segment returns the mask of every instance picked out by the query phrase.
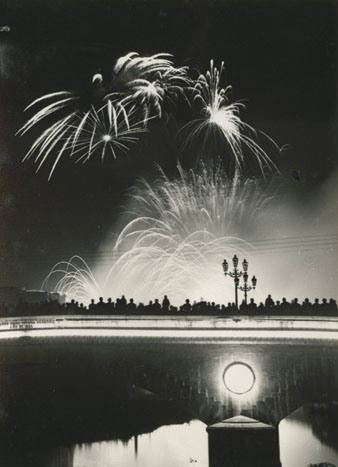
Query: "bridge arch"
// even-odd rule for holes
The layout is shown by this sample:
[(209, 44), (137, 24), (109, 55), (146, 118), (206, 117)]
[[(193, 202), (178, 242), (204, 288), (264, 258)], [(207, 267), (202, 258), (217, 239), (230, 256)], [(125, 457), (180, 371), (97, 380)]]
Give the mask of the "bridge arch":
[[(318, 402), (326, 402), (338, 399), (338, 353), (336, 348), (310, 347), (298, 347), (280, 346), (276, 349), (270, 346), (265, 347), (265, 357), (260, 359), (251, 347), (245, 350), (239, 346), (237, 354), (224, 355), (227, 346), (213, 350), (212, 354), (206, 358), (186, 358), (185, 372), (170, 363), (165, 367), (150, 363), (139, 367), (132, 376), (132, 383), (151, 391), (162, 398), (174, 401), (194, 416), (209, 424), (239, 414), (245, 415), (276, 426), (285, 418), (303, 405)], [(257, 385), (249, 395), (233, 395), (225, 386), (222, 379), (224, 370), (231, 361), (239, 361), (250, 365), (257, 373)]]

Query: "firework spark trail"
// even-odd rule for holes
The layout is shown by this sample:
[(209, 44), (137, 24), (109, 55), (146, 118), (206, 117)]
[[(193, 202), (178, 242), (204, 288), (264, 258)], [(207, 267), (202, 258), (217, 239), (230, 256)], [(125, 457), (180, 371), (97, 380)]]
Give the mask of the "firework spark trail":
[[(69, 91), (54, 92), (38, 98), (24, 110), (28, 110), (43, 105), (22, 127), (17, 133), (20, 137), (37, 126), (48, 125), (33, 143), (23, 160), (27, 160), (34, 156), (39, 169), (50, 159), (54, 160), (49, 177), (51, 177), (62, 156), (67, 154), (71, 156), (78, 155), (77, 161), (87, 162), (95, 153), (100, 153), (103, 160), (109, 153), (115, 160), (118, 154), (128, 152), (132, 144), (137, 142), (141, 133), (145, 132), (149, 119), (162, 118), (163, 114), (170, 115), (170, 109), (181, 96), (187, 100), (186, 91), (192, 82), (188, 75), (188, 67), (175, 68), (170, 54), (159, 54), (148, 57), (141, 57), (136, 53), (131, 53), (118, 59), (113, 71), (112, 79), (109, 83), (105, 83), (101, 74), (96, 73), (92, 78), (92, 88), (79, 95)], [(51, 119), (55, 120), (50, 124)]]
[(175, 67), (172, 58), (171, 54), (162, 53), (148, 57), (141, 57), (136, 53), (130, 53), (118, 60), (113, 70), (112, 87), (116, 90), (106, 96), (109, 98), (116, 99), (124, 105), (127, 103), (132, 105), (133, 110), (137, 109), (141, 110), (145, 124), (146, 124), (150, 117), (162, 118), (164, 109), (170, 114), (169, 106), (173, 107), (176, 101), (181, 98), (188, 102), (186, 94), (189, 89), (191, 89), (192, 81), (188, 75), (188, 67)]
[[(224, 302), (226, 296), (232, 301), (232, 287), (230, 282), (224, 280), (221, 264), (224, 257), (228, 258), (236, 254), (248, 256), (253, 247), (241, 238), (250, 231), (256, 219), (263, 215), (275, 192), (274, 185), (255, 179), (243, 179), (237, 174), (233, 180), (227, 177), (219, 165), (214, 169), (201, 164), (200, 171), (185, 171), (179, 167), (179, 178), (172, 181), (162, 172), (157, 181), (151, 184), (143, 180), (131, 195), (132, 211), (129, 212), (131, 219), (121, 231), (113, 249), (110, 269), (103, 271), (101, 264), (92, 272), (87, 265), (76, 257), (68, 262), (60, 263), (54, 267), (48, 277), (48, 284), (52, 284), (54, 279), (57, 283), (56, 291), (87, 304), (90, 298), (101, 296), (117, 298), (123, 294), (145, 303), (155, 298), (161, 299), (166, 293), (174, 303), (179, 304), (186, 298), (198, 300), (202, 297), (211, 301)], [(104, 277), (99, 282), (97, 277)]]
[(247, 153), (253, 156), (258, 164), (263, 175), (266, 169), (279, 172), (277, 168), (266, 152), (256, 141), (258, 134), (262, 135), (279, 151), (281, 150), (274, 141), (263, 132), (259, 132), (240, 118), (241, 111), (245, 109), (244, 103), (239, 102), (231, 103), (229, 95), (232, 89), (231, 85), (222, 89), (222, 75), (224, 71), (224, 63), (222, 62), (219, 71), (215, 66), (213, 60), (210, 61), (210, 69), (205, 75), (201, 74), (198, 78), (194, 87), (194, 94), (193, 101), (200, 110), (201, 117), (194, 120), (185, 125), (182, 129), (183, 133), (187, 132), (187, 136), (182, 146), (182, 152), (198, 137), (202, 137), (202, 147), (201, 152), (202, 156), (206, 156), (208, 144), (217, 136), (226, 143), (226, 147), (230, 150), (230, 154), (234, 159), (236, 170), (242, 169), (245, 164), (245, 155)]
[(68, 300), (74, 299), (80, 303), (88, 304), (91, 299), (98, 300), (102, 293), (99, 285), (95, 278), (93, 273), (84, 259), (78, 256), (74, 256), (68, 261), (57, 262), (51, 270), (45, 279), (42, 285), (42, 289), (46, 290), (50, 288), (50, 283), (54, 290), (54, 291), (66, 296)]
[(140, 134), (145, 132), (144, 123), (135, 121), (134, 113), (129, 111), (121, 104), (115, 105), (109, 100), (97, 110), (92, 105), (86, 113), (73, 106), (78, 97), (63, 97), (71, 93), (63, 92), (48, 95), (38, 99), (28, 106), (27, 109), (48, 99), (56, 98), (57, 100), (39, 110), (17, 133), (23, 135), (44, 119), (53, 114), (58, 113), (57, 121), (52, 124), (37, 138), (24, 158), (24, 161), (34, 156), (39, 170), (48, 158), (55, 158), (49, 175), (49, 180), (63, 154), (67, 154), (72, 157), (76, 155), (76, 162), (89, 160), (95, 152), (100, 151), (102, 161), (110, 153), (116, 160), (117, 152), (127, 152), (132, 144), (137, 142)]
[(202, 165), (198, 174), (192, 170), (186, 172), (181, 167), (179, 180), (170, 181), (163, 173), (156, 183), (151, 185), (144, 181), (132, 197), (134, 208), (131, 214), (133, 218), (121, 232), (114, 247), (115, 260), (107, 276), (102, 290), (128, 294), (138, 301), (145, 301), (155, 297), (162, 298), (164, 294), (170, 295), (178, 304), (186, 298), (199, 300), (201, 296), (210, 300), (224, 300), (224, 280), (220, 266), (220, 260), (235, 253), (246, 254), (252, 247), (240, 237), (243, 232), (248, 232), (254, 221), (263, 212), (271, 197), (263, 187), (262, 183), (255, 179), (242, 180), (238, 174), (230, 180), (219, 166), (215, 169)]
[(142, 122), (130, 123), (131, 112), (128, 116), (125, 108), (120, 104), (116, 109), (110, 100), (106, 104), (96, 111), (94, 107), (85, 114), (78, 125), (74, 125), (71, 129), (75, 133), (68, 146), (71, 151), (71, 156), (78, 153), (77, 162), (81, 161), (86, 162), (99, 148), (101, 152), (101, 158), (103, 161), (108, 151), (116, 160), (117, 156), (117, 152), (127, 152), (132, 144), (137, 143), (139, 139), (139, 135), (147, 131)]
[[(72, 155), (79, 154), (79, 160), (85, 162), (97, 153), (101, 153), (101, 159), (110, 154), (115, 160), (118, 154), (127, 152), (133, 143), (137, 142), (141, 133), (146, 131), (148, 120), (172, 117), (178, 101), (184, 101), (196, 106), (200, 112), (200, 117), (184, 125), (180, 132), (187, 135), (182, 147), (183, 152), (192, 144), (197, 144), (201, 141), (201, 155), (206, 158), (215, 139), (222, 141), (222, 153), (229, 151), (235, 163), (236, 171), (242, 169), (249, 153), (256, 160), (263, 175), (267, 169), (278, 170), (266, 152), (257, 142), (258, 135), (262, 135), (280, 151), (275, 142), (265, 134), (257, 131), (241, 119), (241, 112), (245, 107), (243, 103), (237, 102), (231, 103), (229, 96), (232, 86), (222, 87), (222, 77), (224, 63), (218, 71), (211, 59), (210, 70), (205, 75), (201, 74), (195, 82), (189, 76), (189, 67), (175, 67), (170, 54), (159, 54), (143, 58), (136, 53), (130, 53), (117, 60), (109, 83), (105, 82), (101, 73), (93, 76), (91, 90), (79, 95), (68, 91), (50, 93), (35, 100), (26, 110), (43, 105), (23, 126), (17, 133), (23, 135), (38, 125), (49, 124), (32, 145), (23, 160), (29, 159), (34, 155), (39, 170), (48, 159), (54, 159), (50, 177), (64, 154)], [(188, 99), (192, 93), (192, 102)], [(50, 119), (55, 120), (49, 125)], [(210, 154), (214, 157), (219, 154)]]
[[(114, 67), (112, 77), (112, 88), (119, 93), (127, 92), (129, 95), (129, 90), (134, 88), (135, 80), (143, 79), (150, 81), (156, 79), (162, 79), (166, 86), (173, 84), (190, 85), (192, 82), (188, 75), (188, 67), (175, 67), (172, 60), (173, 56), (171, 54), (163, 53), (158, 54), (148, 57), (141, 57), (136, 52), (132, 52), (118, 59)], [(119, 98), (119, 94), (116, 96)]]

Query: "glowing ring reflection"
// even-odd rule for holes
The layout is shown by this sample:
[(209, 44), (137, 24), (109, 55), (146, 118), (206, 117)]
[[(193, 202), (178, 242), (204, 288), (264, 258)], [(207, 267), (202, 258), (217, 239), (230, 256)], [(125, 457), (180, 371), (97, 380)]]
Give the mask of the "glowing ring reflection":
[(249, 365), (245, 363), (241, 362), (233, 362), (225, 368), (223, 375), (223, 381), (226, 388), (231, 392), (235, 394), (240, 395), (247, 393), (252, 389), (255, 383), (256, 379), (255, 373)]

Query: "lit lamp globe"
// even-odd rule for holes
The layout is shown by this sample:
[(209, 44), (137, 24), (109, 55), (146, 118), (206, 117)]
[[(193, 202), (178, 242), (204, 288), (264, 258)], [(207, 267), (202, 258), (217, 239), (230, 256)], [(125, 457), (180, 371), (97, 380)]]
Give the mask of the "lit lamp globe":
[(223, 376), (223, 380), (226, 388), (232, 393), (239, 395), (245, 394), (251, 391), (255, 384), (255, 375), (251, 367), (245, 363), (239, 362), (234, 362), (227, 366), (224, 372)]

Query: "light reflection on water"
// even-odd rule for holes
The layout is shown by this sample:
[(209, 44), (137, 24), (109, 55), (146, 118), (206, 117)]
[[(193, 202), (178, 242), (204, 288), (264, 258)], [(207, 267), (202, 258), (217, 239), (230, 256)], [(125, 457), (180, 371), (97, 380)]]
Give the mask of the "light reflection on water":
[[(124, 443), (120, 441), (103, 442), (84, 445), (76, 445), (74, 453), (73, 467), (179, 467), (193, 466), (208, 467), (208, 442), (205, 424), (195, 420), (189, 424), (165, 426), (160, 428), (149, 434), (138, 436), (136, 450), (135, 440)], [(322, 444), (314, 435), (310, 426), (293, 419), (288, 419), (281, 422), (279, 430), (280, 434), (280, 450), (282, 467), (306, 467), (311, 463), (330, 462), (338, 467), (338, 452), (333, 449)]]
[[(0, 456), (0, 467), (7, 467), (192, 467), (208, 467), (208, 440), (205, 423), (194, 420), (189, 423), (178, 425), (163, 426), (148, 434), (143, 434), (126, 442), (117, 440), (78, 444), (61, 447), (45, 451), (42, 446), (41, 451), (6, 457)], [(306, 467), (312, 463), (328, 462), (338, 467), (338, 439), (336, 449), (331, 448), (322, 443), (313, 433), (311, 425), (303, 419), (301, 422), (293, 417), (282, 421), (279, 428), (280, 444), (280, 455), (282, 467)]]
[(178, 425), (164, 426), (156, 430), (150, 434), (144, 434), (137, 437), (137, 450), (135, 444), (135, 440), (124, 443), (121, 441), (114, 441), (75, 446), (73, 466), (79, 467), (186, 467), (195, 465), (202, 467), (208, 467), (208, 442), (205, 424), (199, 421), (194, 420), (188, 424)]
[(338, 466), (338, 439), (337, 442), (337, 451), (325, 445), (315, 437), (309, 424), (301, 423), (295, 419), (288, 418), (282, 421), (279, 427), (280, 449), (282, 467), (303, 467), (307, 466), (311, 463), (329, 462), (337, 466)]

